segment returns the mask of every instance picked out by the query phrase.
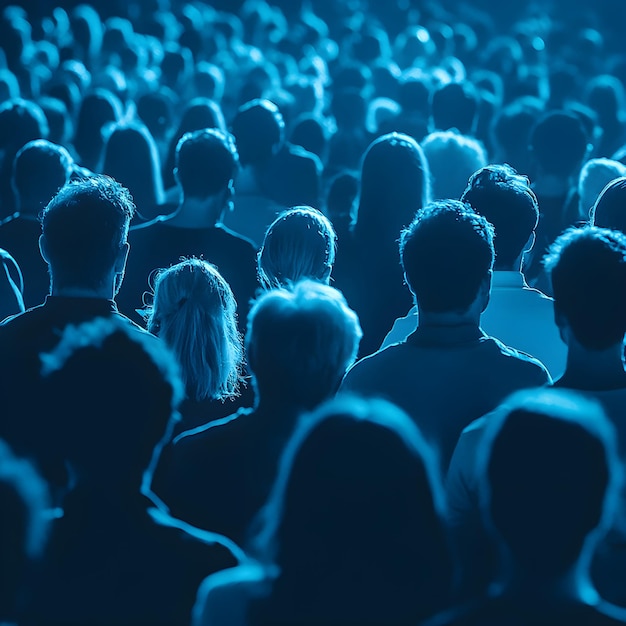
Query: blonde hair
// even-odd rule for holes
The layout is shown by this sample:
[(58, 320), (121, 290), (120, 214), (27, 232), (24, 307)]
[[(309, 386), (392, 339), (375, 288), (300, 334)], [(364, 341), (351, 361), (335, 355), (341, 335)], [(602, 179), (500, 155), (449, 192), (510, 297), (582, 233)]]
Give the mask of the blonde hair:
[(192, 258), (160, 271), (155, 279), (153, 304), (147, 315), (147, 329), (162, 338), (176, 356), (180, 366), (188, 397), (195, 400), (214, 399), (223, 399), (237, 395), (243, 363), (242, 339), (237, 329), (236, 302), (231, 289), (214, 265), (200, 259)]
[(327, 283), (335, 260), (336, 234), (331, 222), (320, 211), (308, 206), (297, 206), (282, 212), (268, 228), (257, 258), (257, 263), (259, 282), (266, 288), (280, 287), (305, 278)]

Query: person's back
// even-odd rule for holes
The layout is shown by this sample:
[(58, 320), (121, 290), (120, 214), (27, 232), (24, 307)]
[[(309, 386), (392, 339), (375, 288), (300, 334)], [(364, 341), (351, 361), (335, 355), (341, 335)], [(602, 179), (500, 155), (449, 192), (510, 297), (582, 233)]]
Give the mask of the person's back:
[[(528, 177), (521, 176), (508, 165), (489, 165), (479, 170), (472, 175), (461, 199), (470, 204), (475, 211), (486, 218), (495, 228), (495, 259), (489, 303), (481, 316), (480, 325), (487, 334), (500, 340), (505, 344), (539, 359), (548, 369), (553, 378), (560, 376), (565, 369), (566, 349), (555, 323), (552, 300), (539, 291), (528, 286), (524, 276), (524, 259), (533, 246), (535, 229), (538, 221), (538, 209), (536, 197), (530, 188)], [(403, 340), (416, 328), (418, 320), (417, 307), (413, 308), (406, 317), (398, 319), (383, 343), (382, 348)]]
[(267, 497), (276, 473), (280, 454), (300, 415), (334, 394), (346, 369), (354, 360), (360, 337), (358, 320), (338, 291), (320, 283), (304, 280), (289, 288), (279, 288), (263, 293), (252, 308), (246, 340), (247, 358), (255, 389), (255, 406), (223, 419), (183, 433), (165, 450), (154, 475), (152, 489), (170, 508), (172, 514), (197, 526), (225, 534), (241, 545), (247, 540), (250, 523)]
[(401, 237), (401, 256), (407, 282), (416, 299), (420, 318), (419, 326), (404, 342), (390, 346), (358, 362), (347, 374), (341, 389), (385, 397), (404, 409), (417, 423), (427, 439), (437, 447), (443, 469), (447, 468), (456, 441), (463, 428), (473, 420), (493, 408), (513, 390), (542, 385), (551, 379), (542, 363), (484, 334), (479, 325), (480, 316), (488, 302), (493, 260), (493, 230), (486, 220), (459, 201), (441, 201), (432, 203), (420, 211)]
[[(71, 488), (62, 501), (63, 515), (54, 520), (46, 552), (31, 588), (23, 624), (152, 624), (173, 625), (187, 622), (198, 584), (210, 573), (236, 565), (242, 556), (238, 548), (226, 539), (211, 533), (202, 533), (160, 511), (141, 491), (145, 471), (152, 462), (153, 450), (166, 435), (183, 393), (174, 359), (159, 341), (147, 334), (136, 334), (118, 320), (98, 319), (67, 330), (56, 347), (42, 357), (45, 389), (51, 411), (65, 413), (64, 440), (59, 444), (73, 477)], [(98, 443), (93, 441), (93, 423), (98, 425)]]
[(136, 310), (144, 305), (143, 294), (152, 287), (150, 275), (156, 270), (166, 268), (185, 258), (195, 257), (204, 259), (215, 265), (232, 288), (238, 305), (238, 319), (240, 330), (244, 330), (249, 303), (256, 289), (256, 276), (255, 247), (251, 242), (223, 226), (220, 222), (226, 212), (230, 210), (238, 164), (238, 156), (232, 138), (213, 128), (185, 134), (178, 145), (176, 173), (181, 192), (181, 199), (170, 215), (156, 218), (132, 230), (129, 240), (133, 248), (119, 300), (122, 311), (130, 317), (140, 321)]
[(134, 207), (127, 190), (106, 177), (94, 177), (66, 185), (50, 202), (43, 213), (41, 245), (42, 253), (50, 268), (51, 280), (51, 293), (41, 305), (4, 320), (0, 327), (0, 394), (3, 398), (4, 418), (1, 425), (2, 434), (17, 452), (58, 459), (58, 452), (50, 442), (60, 435), (55, 430), (54, 417), (46, 408), (45, 398), (38, 394), (40, 379), (40, 352), (52, 349), (67, 324), (77, 324), (99, 316), (118, 318), (139, 333), (144, 332), (117, 311), (114, 296), (122, 278), (128, 247), (126, 235)]

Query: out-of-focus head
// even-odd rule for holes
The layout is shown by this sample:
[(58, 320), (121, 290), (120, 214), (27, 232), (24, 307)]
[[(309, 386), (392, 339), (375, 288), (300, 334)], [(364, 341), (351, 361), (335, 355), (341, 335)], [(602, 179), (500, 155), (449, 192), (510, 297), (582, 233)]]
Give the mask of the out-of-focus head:
[(128, 188), (139, 211), (143, 208), (150, 209), (163, 203), (164, 199), (160, 165), (160, 159), (157, 146), (153, 137), (147, 127), (139, 123), (114, 124), (106, 133), (103, 158), (102, 172), (110, 176)]
[(543, 173), (563, 177), (578, 175), (578, 171), (587, 153), (590, 139), (583, 123), (579, 116), (573, 112), (560, 111), (550, 111), (538, 120), (530, 132), (530, 145), (533, 157)]
[(353, 217), (353, 226), (355, 233), (370, 238), (377, 238), (381, 233), (389, 233), (396, 239), (401, 229), (410, 223), (416, 211), (425, 205), (430, 199), (431, 190), (429, 165), (423, 151), (417, 142), (411, 136), (394, 132), (379, 137), (370, 144), (363, 157), (361, 167), (358, 212)]
[(223, 192), (233, 188), (236, 175), (239, 168), (239, 156), (232, 136), (217, 129), (210, 128), (187, 133), (180, 139), (176, 151), (176, 164), (175, 175), (185, 197), (203, 199)]
[(495, 269), (510, 269), (524, 250), (538, 223), (539, 213), (537, 198), (531, 188), (529, 179), (519, 174), (509, 165), (494, 164), (484, 167), (472, 174), (460, 200), (467, 203), (479, 214), (484, 216), (494, 227), (496, 235), (494, 241), (496, 255), (495, 262)]
[(48, 124), (44, 113), (40, 106), (31, 101), (20, 98), (16, 98), (5, 102), (0, 105), (0, 149), (4, 150), (6, 154), (11, 154), (11, 158), (23, 145), (32, 140), (46, 138), (48, 134)]
[(592, 225), (604, 228), (614, 229), (626, 234), (626, 175), (615, 179), (610, 182), (603, 188), (592, 207), (590, 216)]
[(479, 97), (473, 84), (468, 81), (450, 82), (440, 86), (433, 91), (431, 99), (432, 121), (434, 130), (442, 130), (457, 129), (460, 133), (471, 135), (475, 130), (478, 108)]
[(477, 214), (469, 205), (457, 200), (437, 200), (418, 211), (410, 226), (403, 231), (400, 240), (400, 255), (407, 282), (421, 310), (435, 313), (467, 311), (483, 288), (488, 293), (489, 280), (494, 261), (494, 228), (484, 217)]
[[(594, 207), (599, 196), (606, 186), (614, 180), (620, 178), (626, 178), (626, 166), (618, 161), (606, 158), (596, 158), (586, 161), (581, 170), (578, 183), (579, 205), (581, 215), (593, 214), (595, 219), (595, 211)], [(607, 224), (594, 224), (605, 227), (612, 227)], [(626, 209), (626, 202), (624, 205)]]
[(27, 460), (16, 456), (5, 442), (0, 440), (0, 509), (1, 513), (0, 536), (0, 614), (4, 620), (14, 615), (18, 599), (23, 589), (24, 577), (30, 563), (34, 562), (42, 555), (49, 530), (46, 515), (50, 506), (48, 488), (32, 464)]
[(72, 157), (64, 147), (43, 139), (27, 142), (17, 153), (13, 165), (12, 185), (18, 204), (19, 210), (26, 213), (38, 215), (61, 187), (69, 181), (73, 172), (74, 164)]
[(519, 392), (507, 399), (488, 421), (479, 456), (480, 493), (483, 512), (488, 522), (510, 552), (516, 564), (528, 573), (544, 576), (564, 574), (578, 559), (588, 537), (598, 526), (606, 526), (614, 509), (620, 476), (614, 429), (598, 403), (569, 390), (544, 388), (530, 392)]
[(128, 485), (140, 479), (151, 461), (154, 449), (165, 436), (168, 425), (178, 418), (177, 410), (184, 393), (176, 361), (164, 343), (147, 333), (139, 331), (120, 318), (96, 318), (80, 325), (67, 325), (57, 346), (52, 350), (41, 355), (42, 372), (45, 382), (45, 391), (52, 411), (63, 413), (67, 431), (62, 439), (66, 458), (78, 474), (79, 480), (96, 481), (119, 486), (125, 478)]
[(347, 369), (355, 360), (362, 333), (356, 313), (349, 308), (341, 292), (318, 281), (303, 280), (292, 285), (265, 291), (254, 303), (248, 316), (248, 327), (246, 335), (246, 348), (249, 365), (260, 400), (310, 409), (335, 393)]
[(196, 258), (183, 261), (159, 272), (155, 278), (153, 303), (148, 312), (147, 323), (148, 330), (165, 341), (178, 360), (188, 396), (194, 400), (223, 399), (235, 395), (239, 386), (243, 357), (242, 341), (237, 328), (237, 304), (230, 287), (214, 265)]
[[(443, 524), (444, 498), (434, 454), (411, 419), (396, 406), (382, 399), (365, 399), (348, 395), (329, 400), (303, 419), (285, 449), (275, 484), (261, 518), (264, 523), (255, 543), (264, 558), (273, 560), (286, 578), (313, 579), (352, 575), (363, 581), (359, 588), (361, 595), (351, 614), (353, 618), (361, 611), (386, 611), (385, 618), (395, 615), (416, 618), (429, 612), (450, 584), (451, 563)], [(382, 605), (362, 592), (366, 589), (387, 589), (400, 583), (413, 591), (408, 595), (398, 594), (398, 605)], [(368, 614), (368, 618), (378, 622), (379, 615)], [(347, 607), (355, 598), (344, 598)]]
[(231, 123), (231, 131), (235, 138), (242, 165), (261, 165), (266, 162), (276, 153), (283, 143), (285, 124), (282, 116), (276, 104), (266, 99), (254, 99), (240, 106)]
[(98, 289), (105, 285), (111, 274), (123, 273), (127, 250), (127, 238), (130, 221), (134, 213), (135, 207), (128, 190), (108, 176), (94, 176), (69, 182), (54, 196), (45, 209), (42, 216), (42, 250), (49, 265), (53, 286), (60, 288)]
[(429, 165), (432, 185), (432, 199), (459, 199), (467, 185), (469, 177), (477, 170), (487, 165), (487, 154), (483, 144), (473, 137), (460, 134), (454, 131), (436, 131), (426, 136), (421, 142), (421, 146)]
[(550, 248), (544, 264), (552, 283), (556, 320), (561, 328), (567, 326), (577, 341), (588, 350), (603, 350), (623, 341), (626, 330), (626, 235), (617, 231), (590, 226), (582, 228), (570, 228), (557, 238)]
[(268, 228), (258, 255), (258, 274), (261, 284), (267, 288), (282, 286), (306, 278), (328, 283), (334, 262), (336, 245), (336, 233), (331, 223), (319, 210), (306, 206), (298, 206), (282, 212)]

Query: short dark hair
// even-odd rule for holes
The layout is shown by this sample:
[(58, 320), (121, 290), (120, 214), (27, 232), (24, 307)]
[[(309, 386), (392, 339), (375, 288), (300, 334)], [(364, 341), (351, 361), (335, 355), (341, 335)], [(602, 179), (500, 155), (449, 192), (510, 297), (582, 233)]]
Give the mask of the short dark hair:
[(590, 139), (583, 123), (579, 116), (572, 112), (558, 110), (549, 112), (539, 119), (532, 129), (530, 136), (530, 143), (534, 157), (545, 172), (559, 176), (571, 176), (580, 167), (584, 159)]
[(411, 225), (402, 232), (400, 242), (400, 255), (407, 281), (421, 308), (426, 311), (437, 312), (465, 311), (477, 296), (481, 283), (492, 268), (494, 260), (493, 228), (485, 218), (475, 213), (469, 205), (457, 200), (437, 200), (418, 211)]
[(121, 247), (126, 243), (130, 221), (136, 209), (128, 190), (108, 176), (93, 176), (72, 181), (64, 186), (47, 205), (42, 216), (42, 228), (51, 274), (57, 286), (77, 286), (87, 288), (96, 288), (101, 286), (114, 265)]
[(455, 127), (461, 134), (473, 134), (478, 108), (479, 97), (473, 83), (466, 81), (449, 83), (438, 87), (433, 92), (431, 98), (431, 108), (434, 127), (439, 130), (448, 130)]
[(517, 392), (505, 400), (488, 421), (479, 452), (478, 472), (481, 507), (488, 525), (492, 525), (510, 550), (518, 564), (530, 572), (562, 573), (577, 561), (589, 533), (599, 525), (607, 523), (617, 498), (619, 471), (614, 428), (598, 403), (571, 390), (545, 388), (538, 390)]
[(235, 178), (239, 164), (239, 159), (236, 147), (232, 136), (214, 128), (208, 128), (186, 133), (179, 141), (176, 150), (176, 157), (177, 179), (186, 197), (205, 198), (226, 190)]
[(530, 182), (528, 178), (517, 173), (515, 169), (506, 164), (482, 167), (470, 177), (468, 185), (461, 197), (462, 201), (467, 202), (478, 213), (486, 218), (494, 227), (496, 236), (494, 242), (496, 255), (495, 262), (496, 268), (510, 266), (519, 256), (538, 223), (539, 216), (538, 201), (530, 186)]
[(556, 311), (566, 318), (576, 339), (587, 349), (602, 350), (622, 341), (626, 332), (626, 236), (620, 232), (591, 226), (581, 228), (570, 228), (557, 238), (544, 259), (544, 265), (551, 278)]

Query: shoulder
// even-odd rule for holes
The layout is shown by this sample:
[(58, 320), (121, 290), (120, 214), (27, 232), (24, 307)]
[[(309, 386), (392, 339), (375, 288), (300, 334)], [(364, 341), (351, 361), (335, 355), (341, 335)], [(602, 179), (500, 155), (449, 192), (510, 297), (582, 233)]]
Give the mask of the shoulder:
[(230, 229), (222, 223), (220, 223), (215, 228), (216, 234), (222, 238), (228, 241), (244, 250), (251, 252), (254, 254), (256, 253), (256, 245), (249, 239)]
[(248, 607), (251, 601), (265, 596), (269, 594), (273, 577), (269, 569), (254, 562), (250, 562), (239, 566), (213, 574), (204, 580), (199, 589), (192, 616), (192, 626), (202, 626), (214, 624), (220, 624), (224, 626), (245, 626), (247, 622), (246, 615)]
[(494, 337), (488, 336), (485, 341), (495, 358), (498, 358), (503, 367), (507, 367), (514, 368), (520, 372), (526, 373), (528, 380), (534, 384), (541, 385), (551, 381), (550, 375), (547, 369), (543, 363), (534, 357), (524, 352), (506, 345)]
[(383, 348), (376, 352), (360, 359), (347, 371), (340, 387), (344, 390), (349, 390), (358, 387), (373, 376), (377, 378), (381, 375), (390, 364), (403, 360), (407, 347), (405, 343), (397, 343)]

